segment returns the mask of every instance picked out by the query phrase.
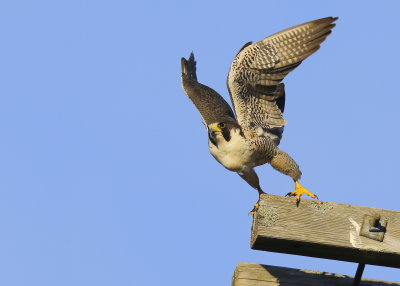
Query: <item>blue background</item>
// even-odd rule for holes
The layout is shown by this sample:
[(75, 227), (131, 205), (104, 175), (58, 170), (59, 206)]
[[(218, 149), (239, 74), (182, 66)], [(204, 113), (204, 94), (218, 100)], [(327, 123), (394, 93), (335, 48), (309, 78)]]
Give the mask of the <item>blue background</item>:
[[(198, 79), (228, 98), (225, 82), (229, 66), (238, 49), (247, 41), (255, 41), (288, 27), (326, 16), (340, 16), (337, 26), (320, 50), (286, 78), (287, 105), (285, 115), (288, 122), (281, 147), (295, 158), (302, 168), (304, 186), (318, 194), (321, 200), (380, 208), (399, 210), (399, 180), (400, 138), (398, 133), (400, 44), (398, 14), (400, 5), (398, 1), (181, 1), (3, 1), (0, 5), (0, 174), (0, 285), (229, 285), (236, 263), (252, 262), (354, 275), (357, 264), (250, 250), (249, 246), (251, 219), (247, 214), (258, 194), (235, 174), (224, 169), (208, 154), (206, 133), (197, 111), (182, 91), (180, 80), (180, 58), (194, 51), (198, 64)], [(266, 166), (257, 168), (263, 190), (281, 196), (294, 188), (292, 180)], [(364, 277), (394, 281), (400, 281), (400, 269), (366, 266)]]

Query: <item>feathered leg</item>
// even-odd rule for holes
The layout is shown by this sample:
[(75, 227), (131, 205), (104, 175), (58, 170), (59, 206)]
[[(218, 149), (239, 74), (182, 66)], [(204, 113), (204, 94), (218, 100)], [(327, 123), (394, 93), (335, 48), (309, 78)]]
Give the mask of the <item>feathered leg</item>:
[(294, 180), (295, 184), (295, 189), (293, 192), (289, 192), (286, 196), (295, 196), (299, 204), (301, 195), (305, 194), (313, 198), (317, 198), (317, 196), (310, 192), (301, 185), (298, 181), (301, 176), (301, 172), (297, 163), (286, 153), (280, 149), (276, 149), (275, 155), (271, 161), (271, 166), (280, 172), (289, 176)]
[(238, 173), (247, 183), (258, 191), (259, 195), (259, 199), (255, 205), (254, 203), (254, 208), (250, 211), (249, 216), (250, 214), (254, 215), (259, 206), (260, 196), (264, 193), (259, 184), (259, 180), (258, 176), (254, 170), (255, 169), (250, 169), (249, 171), (243, 172)]

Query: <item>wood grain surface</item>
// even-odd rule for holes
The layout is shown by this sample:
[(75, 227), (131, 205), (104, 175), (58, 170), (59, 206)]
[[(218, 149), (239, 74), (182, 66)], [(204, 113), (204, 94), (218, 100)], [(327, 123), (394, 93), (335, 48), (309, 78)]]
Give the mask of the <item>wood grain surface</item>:
[[(249, 263), (239, 263), (235, 270), (232, 281), (232, 286), (279, 286), (277, 285), (303, 286), (307, 285), (312, 286), (319, 286), (323, 285), (338, 286), (352, 285), (353, 277), (343, 275), (317, 271), (303, 270), (281, 267), (272, 266)], [(399, 286), (400, 284), (394, 282), (373, 280), (365, 278), (361, 280), (360, 286)]]
[[(357, 206), (314, 200), (302, 199), (298, 207), (294, 198), (290, 198), (265, 194), (261, 198), (260, 206), (254, 216), (252, 228), (251, 247), (253, 249), (339, 260), (400, 268), (400, 212), (388, 210)], [(378, 217), (387, 222), (386, 230), (382, 242), (360, 235), (360, 230), (367, 215)]]

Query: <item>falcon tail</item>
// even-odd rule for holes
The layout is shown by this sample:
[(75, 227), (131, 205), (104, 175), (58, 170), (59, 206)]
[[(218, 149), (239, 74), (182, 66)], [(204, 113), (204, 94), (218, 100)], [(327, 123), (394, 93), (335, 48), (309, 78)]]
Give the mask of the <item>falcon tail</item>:
[(182, 76), (189, 80), (192, 80), (197, 81), (196, 68), (196, 60), (195, 62), (193, 51), (187, 61), (185, 58), (181, 58)]

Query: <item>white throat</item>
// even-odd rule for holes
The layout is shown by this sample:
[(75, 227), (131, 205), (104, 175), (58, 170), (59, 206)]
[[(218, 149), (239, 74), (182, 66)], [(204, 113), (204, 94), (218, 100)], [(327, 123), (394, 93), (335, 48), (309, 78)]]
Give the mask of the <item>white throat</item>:
[(226, 168), (232, 171), (239, 172), (243, 170), (243, 169), (252, 168), (252, 157), (253, 153), (250, 149), (247, 143), (245, 138), (240, 135), (240, 129), (231, 129), (230, 135), (231, 137), (229, 141), (226, 141), (221, 132), (217, 132), (215, 138), (217, 142), (218, 147), (213, 144), (209, 141), (209, 148), (210, 152), (218, 162), (222, 164)]

